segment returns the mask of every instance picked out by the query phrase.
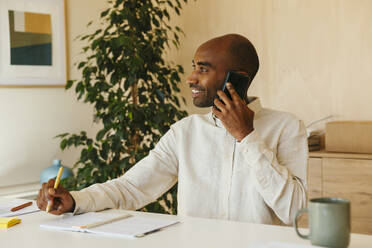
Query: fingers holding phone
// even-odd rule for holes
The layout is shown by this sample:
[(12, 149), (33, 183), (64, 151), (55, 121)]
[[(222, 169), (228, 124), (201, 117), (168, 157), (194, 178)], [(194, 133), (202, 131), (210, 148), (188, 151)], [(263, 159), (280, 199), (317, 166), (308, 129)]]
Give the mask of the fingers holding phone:
[(223, 91), (218, 91), (217, 93), (218, 97), (214, 101), (214, 106), (212, 111), (221, 121), (229, 133), (236, 138), (239, 142), (250, 133), (253, 131), (253, 124), (254, 112), (248, 108), (245, 101), (246, 97), (247, 90), (251, 82), (248, 76), (238, 73), (230, 71), (227, 75), (223, 88)]

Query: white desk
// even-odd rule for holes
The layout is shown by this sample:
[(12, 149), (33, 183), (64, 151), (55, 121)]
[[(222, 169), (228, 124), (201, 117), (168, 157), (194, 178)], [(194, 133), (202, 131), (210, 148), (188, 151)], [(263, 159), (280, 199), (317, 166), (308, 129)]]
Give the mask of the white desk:
[[(305, 244), (310, 245), (310, 242), (299, 238), (295, 233), (293, 227), (285, 227), (235, 222), (207, 219), (186, 217), (181, 219), (181, 223), (167, 228), (163, 230), (138, 239), (128, 239), (106, 236), (101, 236), (92, 234), (58, 231), (43, 229), (39, 227), (40, 223), (57, 217), (41, 212), (21, 216), (22, 223), (5, 230), (0, 230), (0, 243), (1, 248), (24, 248), (70, 248), (74, 247), (81, 248), (107, 248), (122, 247), (126, 248), (130, 247), (189, 248), (198, 247), (205, 248), (214, 247), (232, 248), (247, 247), (251, 244), (276, 241), (291, 243)], [(351, 234), (351, 248), (372, 248), (372, 236), (365, 235)], [(137, 215), (147, 215), (156, 218), (177, 218), (176, 216), (162, 215), (137, 212), (131, 212)]]

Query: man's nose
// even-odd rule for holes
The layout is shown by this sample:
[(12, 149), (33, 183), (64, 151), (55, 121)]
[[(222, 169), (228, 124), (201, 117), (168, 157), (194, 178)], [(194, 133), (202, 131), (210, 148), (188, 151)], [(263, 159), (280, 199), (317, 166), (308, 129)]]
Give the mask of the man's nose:
[(198, 79), (195, 72), (193, 70), (186, 79), (186, 83), (189, 84), (196, 84), (198, 83)]

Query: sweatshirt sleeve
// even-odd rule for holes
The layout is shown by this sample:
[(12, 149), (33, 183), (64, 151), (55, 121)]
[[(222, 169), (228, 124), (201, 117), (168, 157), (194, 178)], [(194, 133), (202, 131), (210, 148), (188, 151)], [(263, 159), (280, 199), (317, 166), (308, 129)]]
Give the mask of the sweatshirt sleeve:
[(240, 142), (245, 145), (245, 159), (253, 174), (251, 179), (254, 183), (256, 189), (260, 194), (266, 203), (283, 223), (290, 225), (293, 223), (293, 219), (297, 211), (306, 206), (307, 197), (306, 196), (306, 183), (307, 167), (308, 151), (306, 130), (302, 121), (298, 120), (293, 120), (282, 129), (276, 150), (270, 149), (265, 143), (256, 129)]
[(176, 149), (173, 131), (170, 129), (160, 140), (156, 146), (149, 154), (149, 155), (140, 161), (122, 176), (116, 179), (111, 180), (101, 184), (95, 184), (80, 191), (72, 191), (71, 194), (75, 201), (75, 207), (74, 214), (77, 214), (92, 211), (97, 211), (109, 208), (120, 208), (130, 210), (138, 209), (154, 201), (173, 186), (177, 182), (178, 168), (178, 161), (175, 150)]

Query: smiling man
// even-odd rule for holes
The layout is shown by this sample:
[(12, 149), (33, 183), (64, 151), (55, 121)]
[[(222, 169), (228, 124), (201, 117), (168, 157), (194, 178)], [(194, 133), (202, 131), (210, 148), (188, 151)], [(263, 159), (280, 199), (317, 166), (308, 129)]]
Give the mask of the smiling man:
[(215, 38), (203, 44), (197, 49), (193, 61), (194, 69), (187, 79), (192, 92), (193, 102), (196, 107), (212, 107), (212, 111), (205, 115), (192, 115), (174, 124), (149, 154), (121, 177), (102, 184), (96, 184), (77, 192), (69, 192), (61, 187), (53, 189), (54, 181), (50, 180), (40, 191), (37, 202), (40, 209), (45, 210), (49, 198), (54, 204), (51, 213), (60, 214), (67, 212), (81, 213), (109, 208), (138, 209), (155, 200), (174, 185), (178, 180), (178, 214), (183, 215), (271, 224), (291, 224), (297, 210), (303, 207), (306, 202), (307, 138), (303, 123), (291, 114), (262, 108), (258, 98), (249, 98), (241, 99), (231, 85), (227, 87), (233, 99), (228, 98), (221, 90), (227, 71), (235, 71), (248, 75), (252, 80), (258, 71), (259, 63), (255, 48), (245, 37), (233, 34)]

